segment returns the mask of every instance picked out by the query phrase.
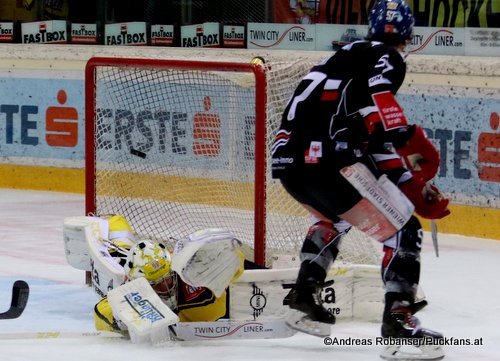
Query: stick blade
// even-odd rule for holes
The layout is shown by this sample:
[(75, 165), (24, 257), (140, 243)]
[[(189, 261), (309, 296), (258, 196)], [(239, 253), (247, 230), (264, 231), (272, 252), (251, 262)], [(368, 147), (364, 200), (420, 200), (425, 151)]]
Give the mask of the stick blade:
[(28, 301), (29, 295), (29, 286), (26, 282), (21, 280), (16, 280), (13, 285), (12, 292), (11, 307), (5, 312), (0, 314), (0, 319), (14, 319), (20, 317), (26, 307)]
[(11, 304), (11, 307), (20, 308), (20, 309), (24, 310), (27, 304), (29, 296), (29, 286), (26, 281), (20, 280), (16, 280), (13, 286), (13, 296)]

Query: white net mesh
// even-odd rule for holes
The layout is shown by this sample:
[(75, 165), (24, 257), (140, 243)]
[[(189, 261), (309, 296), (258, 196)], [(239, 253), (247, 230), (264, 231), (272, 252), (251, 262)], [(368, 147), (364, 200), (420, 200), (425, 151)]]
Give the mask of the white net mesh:
[[(224, 228), (234, 233), (250, 250), (254, 248), (255, 105), (256, 87), (253, 73), (240, 73), (229, 71), (181, 70), (133, 67), (129, 66), (98, 66), (94, 78), (96, 91), (94, 132), (95, 150), (95, 173), (92, 180), (95, 185), (95, 214), (121, 214), (127, 217), (134, 228), (141, 236), (159, 240), (177, 239), (203, 228)], [(311, 224), (307, 212), (285, 193), (279, 182), (271, 179), (269, 159), (267, 159), (266, 190), (266, 263), (270, 265), (271, 257), (276, 254), (298, 254), (305, 234)], [(295, 86), (311, 65), (306, 60), (292, 63), (272, 63), (267, 71), (267, 147), (269, 148), (280, 121), (281, 113)], [(372, 240), (353, 230), (343, 241), (339, 259), (345, 263), (364, 264), (379, 264), (380, 255)], [(251, 251), (247, 256), (252, 259)]]

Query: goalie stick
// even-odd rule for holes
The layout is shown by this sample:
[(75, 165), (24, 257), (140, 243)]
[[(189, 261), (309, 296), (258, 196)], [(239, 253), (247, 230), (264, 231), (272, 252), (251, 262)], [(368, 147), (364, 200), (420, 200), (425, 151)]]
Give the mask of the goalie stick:
[(6, 311), (0, 314), (0, 319), (14, 319), (20, 317), (24, 310), (27, 304), (29, 296), (29, 287), (26, 281), (18, 280), (14, 282), (12, 289), (12, 295), (11, 304), (10, 308)]
[[(179, 341), (210, 340), (243, 339), (253, 339), (286, 338), (295, 335), (296, 331), (291, 329), (286, 325), (284, 320), (278, 319), (271, 319), (259, 321), (252, 321), (230, 320), (223, 319), (218, 321), (208, 322), (180, 322), (170, 326), (169, 330), (172, 340)], [(46, 331), (42, 332), (24, 332), (0, 333), (0, 340), (32, 339), (75, 338), (125, 339), (129, 339), (126, 333), (122, 333), (105, 331), (83, 332)]]
[(113, 339), (128, 339), (128, 336), (120, 333), (107, 331), (99, 331), (77, 332), (67, 331), (69, 332), (61, 331), (45, 331), (41, 332), (22, 332), (4, 333), (0, 333), (0, 340), (10, 340), (33, 339), (52, 339), (59, 338), (57, 339), (82, 338), (90, 338)]

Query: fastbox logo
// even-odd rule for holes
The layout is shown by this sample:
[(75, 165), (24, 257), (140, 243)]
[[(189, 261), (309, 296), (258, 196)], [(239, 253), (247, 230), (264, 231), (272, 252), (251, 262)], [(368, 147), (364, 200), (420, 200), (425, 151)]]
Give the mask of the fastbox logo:
[(105, 45), (147, 45), (146, 28), (146, 22), (128, 22), (127, 23), (123, 23), (105, 24)]
[(47, 21), (23, 23), (21, 24), (22, 40), (23, 43), (67, 43), (66, 21), (60, 20), (53, 20), (51, 21)]

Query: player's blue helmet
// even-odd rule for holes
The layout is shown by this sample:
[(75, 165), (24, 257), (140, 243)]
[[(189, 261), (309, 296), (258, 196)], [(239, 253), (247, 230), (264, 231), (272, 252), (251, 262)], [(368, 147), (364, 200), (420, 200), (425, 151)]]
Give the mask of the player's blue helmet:
[(411, 10), (407, 3), (403, 0), (378, 0), (374, 5), (369, 14), (368, 19), (369, 22), (368, 39), (382, 42), (388, 45), (394, 45), (403, 44), (412, 37), (413, 27), (415, 20)]

